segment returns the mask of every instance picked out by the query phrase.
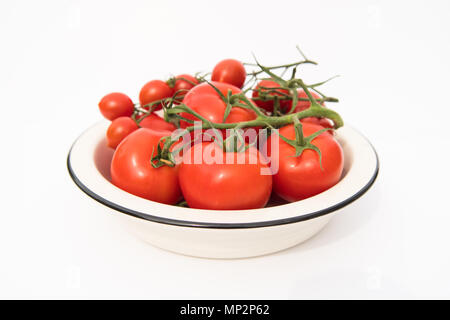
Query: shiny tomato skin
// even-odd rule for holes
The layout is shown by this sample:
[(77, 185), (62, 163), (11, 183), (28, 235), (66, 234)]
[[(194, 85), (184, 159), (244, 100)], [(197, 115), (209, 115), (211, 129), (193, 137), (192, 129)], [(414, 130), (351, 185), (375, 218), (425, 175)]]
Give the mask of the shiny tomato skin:
[(189, 90), (196, 86), (199, 82), (197, 78), (188, 74), (181, 74), (183, 75), (178, 75), (175, 79), (174, 92), (176, 92), (180, 90)]
[(150, 114), (140, 121), (140, 126), (146, 128), (151, 129), (157, 131), (173, 131), (177, 128), (174, 124), (167, 122), (161, 117), (154, 113)]
[(227, 83), (235, 86), (239, 88), (242, 88), (245, 82), (246, 76), (246, 71), (244, 65), (240, 61), (233, 59), (226, 59), (219, 62), (214, 68), (211, 76), (211, 80), (223, 83)]
[[(206, 83), (202, 83), (191, 89), (186, 95), (183, 100), (183, 103), (210, 121), (216, 123), (222, 123), (226, 108), (226, 105), (220, 96), (210, 84)], [(252, 120), (256, 118), (255, 112), (251, 110), (238, 107), (233, 107), (225, 122), (226, 123), (232, 123)], [(233, 95), (241, 92), (241, 90), (233, 85), (219, 82), (211, 82), (211, 84), (215, 86), (225, 97), (230, 89)], [(185, 113), (181, 113), (182, 116), (188, 119), (197, 120), (195, 116)], [(183, 128), (193, 125), (185, 121), (181, 121), (180, 126)]]
[[(303, 123), (309, 123), (319, 125), (323, 127), (324, 128), (328, 128), (332, 129), (333, 128), (333, 124), (329, 119), (325, 118), (312, 117), (308, 117), (300, 120)], [(326, 132), (332, 134), (333, 131), (331, 130)]]
[(122, 93), (117, 92), (113, 92), (104, 96), (99, 103), (99, 108), (103, 116), (107, 119), (111, 121), (119, 117), (126, 116), (131, 116), (134, 110), (134, 105), (131, 99), (126, 95)]
[(117, 148), (113, 156), (111, 164), (111, 171), (112, 183), (123, 190), (140, 197), (161, 203), (168, 204), (176, 204), (181, 198), (181, 192), (178, 181), (178, 165), (174, 167), (164, 166), (155, 169), (150, 162), (153, 150), (156, 150), (159, 140), (164, 136), (170, 135), (171, 131), (156, 131), (145, 128), (140, 128), (127, 136)]
[[(305, 150), (299, 157), (295, 157), (295, 149), (284, 141), (280, 139), (278, 135), (271, 135), (267, 142), (269, 156), (271, 160), (272, 169), (278, 167), (278, 171), (273, 175), (273, 189), (276, 194), (285, 200), (291, 202), (305, 199), (320, 193), (332, 187), (340, 180), (343, 169), (344, 159), (342, 147), (332, 135), (326, 133), (322, 133), (311, 142), (321, 150), (322, 156), (322, 164), (323, 170), (320, 168), (319, 157), (315, 151), (309, 149)], [(303, 123), (303, 132), (305, 137), (310, 135), (324, 128), (321, 126), (309, 123)], [(293, 125), (288, 125), (279, 130), (280, 134), (289, 139), (295, 139), (295, 131)], [(270, 150), (271, 139), (279, 139), (279, 156)]]
[[(298, 101), (297, 105), (294, 110), (294, 113), (297, 112), (303, 111), (309, 108), (311, 104), (311, 102), (309, 101), (305, 101), (302, 100)], [(298, 98), (307, 99), (308, 97), (305, 91), (301, 90), (298, 90)], [(310, 91), (310, 92), (314, 99), (320, 99), (320, 96), (315, 93)], [(322, 105), (323, 106), (324, 106), (323, 102)]]
[[(144, 85), (141, 90), (139, 94), (139, 100), (142, 107), (143, 107), (147, 104), (163, 99), (168, 98), (173, 96), (174, 90), (166, 82), (159, 80), (151, 80)], [(161, 104), (157, 104), (154, 108), (154, 110), (161, 109)]]
[[(234, 163), (225, 163), (226, 155), (222, 149), (217, 143), (211, 142), (204, 142), (193, 145), (191, 151), (184, 154), (183, 161), (180, 166), (179, 179), (181, 189), (188, 206), (192, 208), (218, 210), (237, 210), (263, 208), (266, 205), (270, 197), (272, 189), (272, 175), (261, 175), (261, 169), (264, 168), (268, 169), (267, 165), (261, 162), (262, 156), (256, 148), (251, 147), (241, 155), (246, 160), (241, 163), (237, 164), (237, 153), (232, 153), (235, 158)], [(224, 160), (222, 164), (218, 163), (206, 163), (204, 160), (199, 164), (194, 163), (194, 156), (195, 152), (211, 154), (221, 154)], [(250, 164), (249, 160), (251, 154), (257, 160), (255, 164)]]
[(113, 120), (108, 128), (106, 133), (107, 141), (107, 145), (111, 148), (115, 149), (124, 138), (134, 131), (138, 129), (136, 122), (129, 117), (120, 117)]
[[(333, 125), (331, 121), (325, 118), (313, 117), (309, 117), (301, 120), (302, 123), (306, 123), (306, 122), (320, 125), (325, 128), (333, 128)], [(294, 113), (303, 111), (309, 108), (311, 104), (310, 101), (298, 101), (296, 108), (294, 109)], [(309, 98), (303, 90), (298, 90), (298, 97), (301, 98)], [(310, 92), (312, 96), (316, 99), (320, 99), (320, 96), (313, 92)], [(325, 104), (322, 101), (321, 105), (325, 108)], [(332, 130), (327, 132), (332, 133)]]
[[(254, 89), (252, 94), (252, 98), (257, 98), (260, 96), (259, 87), (261, 92), (268, 91), (267, 89), (262, 89), (265, 88), (280, 88), (279, 84), (274, 81), (270, 80), (261, 80)], [(272, 100), (254, 100), (255, 104), (261, 108), (262, 108), (269, 112), (273, 112), (274, 105), (274, 101)], [(283, 94), (289, 94), (289, 91), (285, 89), (279, 89), (281, 90), (277, 90), (281, 93), (275, 92), (267, 94), (270, 96), (283, 96), (282, 92)], [(280, 108), (284, 108), (286, 104), (285, 100), (280, 100)]]

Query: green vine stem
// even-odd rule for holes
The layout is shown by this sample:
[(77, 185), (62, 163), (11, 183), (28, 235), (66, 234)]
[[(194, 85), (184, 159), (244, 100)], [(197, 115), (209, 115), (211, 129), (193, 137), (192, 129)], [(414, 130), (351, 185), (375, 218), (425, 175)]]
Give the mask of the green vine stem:
[(188, 83), (194, 86), (201, 82), (202, 82), (205, 80), (195, 77), (198, 82), (199, 83), (196, 83), (192, 81), (191, 80), (184, 77), (171, 77), (165, 82), (172, 88), (173, 88), (178, 80), (187, 82)]
[[(268, 69), (273, 70), (277, 69), (286, 68), (296, 67), (303, 64), (310, 64), (317, 65), (317, 62), (315, 62), (311, 60), (303, 60), (293, 63), (287, 64), (274, 66), (268, 67)], [(254, 76), (258, 75), (264, 72), (266, 72), (262, 70), (257, 70), (259, 71), (254, 71), (247, 74), (247, 75)], [(256, 63), (244, 63), (244, 65), (254, 66), (258, 66), (258, 64)]]
[[(177, 105), (165, 111), (169, 115), (177, 115), (181, 113), (188, 113), (196, 117), (203, 124), (200, 126), (190, 126), (186, 128), (183, 134), (189, 133), (195, 130), (216, 129), (220, 130), (227, 129), (242, 129), (250, 127), (275, 128), (279, 128), (305, 118), (312, 117), (324, 117), (333, 121), (335, 130), (342, 127), (344, 123), (339, 114), (331, 109), (322, 107), (318, 104), (312, 104), (310, 108), (299, 112), (280, 116), (269, 116), (264, 114), (260, 109), (249, 102), (247, 97), (241, 96), (242, 100), (249, 103), (250, 108), (257, 112), (257, 117), (253, 120), (235, 123), (215, 123), (211, 122), (184, 104)], [(158, 152), (156, 156), (152, 157), (152, 164), (157, 167), (164, 165), (168, 165), (167, 160), (174, 164), (173, 157), (171, 154), (170, 149), (174, 143), (176, 143), (182, 134), (173, 138), (168, 136), (161, 139), (164, 145)], [(187, 120), (183, 116), (183, 120)], [(153, 164), (155, 160), (156, 164)]]
[[(195, 125), (190, 126), (174, 137), (169, 136), (163, 137), (158, 145), (156, 155), (152, 156), (151, 162), (154, 167), (159, 167), (164, 165), (175, 166), (175, 160), (171, 148), (182, 136), (195, 130), (204, 130), (211, 129), (215, 130), (234, 129), (236, 135), (231, 139), (240, 139), (238, 129), (253, 127), (276, 129), (293, 123), (296, 130), (296, 140), (289, 140), (284, 137), (279, 137), (296, 148), (296, 155), (300, 155), (303, 150), (312, 149), (319, 153), (321, 159), (321, 154), (311, 142), (316, 136), (329, 129), (329, 128), (320, 131), (308, 137), (303, 137), (301, 119), (311, 117), (326, 118), (332, 121), (336, 130), (345, 124), (339, 114), (330, 108), (324, 108), (320, 103), (325, 102), (338, 102), (338, 99), (324, 95), (317, 88), (334, 78), (310, 85), (305, 84), (303, 80), (296, 77), (297, 67), (302, 64), (318, 64), (306, 58), (302, 51), (297, 47), (304, 60), (289, 64), (266, 67), (262, 65), (255, 59), (256, 64), (246, 64), (260, 67), (260, 71), (254, 71), (247, 74), (252, 77), (247, 83), (258, 81), (257, 76), (262, 73), (266, 74), (280, 86), (276, 88), (259, 88), (260, 95), (252, 100), (274, 100), (274, 111), (271, 116), (255, 105), (246, 95), (249, 89), (244, 89), (241, 93), (233, 94), (229, 91), (225, 94), (203, 77), (202, 81), (206, 82), (214, 88), (226, 106), (222, 123), (215, 123), (210, 121), (179, 100), (176, 96), (183, 94), (179, 92), (172, 97), (143, 106), (149, 109), (136, 108), (135, 112), (144, 113), (143, 118), (153, 111), (153, 107), (159, 104), (163, 106), (165, 120), (178, 124), (181, 120)], [(253, 110), (257, 116), (253, 120), (235, 123), (226, 123), (226, 119), (234, 106)], [(275, 74), (272, 70), (285, 68), (283, 75), (289, 68), (293, 68), (290, 79), (286, 80)], [(285, 115), (280, 112), (280, 100), (292, 100), (291, 108)], [(310, 108), (299, 112), (294, 112), (298, 101), (310, 101)], [(199, 127), (194, 121), (183, 116), (182, 113), (186, 113), (195, 117), (201, 123)], [(298, 92), (300, 88), (305, 92), (308, 98), (298, 98)], [(316, 100), (310, 91), (316, 92), (321, 97)], [(280, 91), (287, 90), (289, 94)], [(225, 141), (219, 141), (225, 146)], [(184, 147), (183, 145), (177, 152)]]

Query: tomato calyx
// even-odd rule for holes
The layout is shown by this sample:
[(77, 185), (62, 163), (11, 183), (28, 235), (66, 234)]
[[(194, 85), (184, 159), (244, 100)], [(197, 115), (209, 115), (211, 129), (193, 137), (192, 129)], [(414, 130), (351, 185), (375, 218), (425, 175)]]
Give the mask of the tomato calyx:
[(158, 143), (156, 153), (155, 155), (155, 149), (152, 150), (151, 159), (150, 157), (151, 164), (154, 168), (158, 168), (164, 166), (174, 167), (175, 165), (174, 153), (169, 151), (169, 150), (173, 143), (170, 136), (166, 136), (161, 138)]
[(207, 80), (203, 80), (207, 83), (212, 87), (226, 105), (223, 118), (222, 123), (226, 123), (227, 119), (230, 114), (233, 107), (239, 107), (245, 109), (252, 110), (258, 115), (265, 115), (258, 107), (254, 106), (250, 100), (246, 97), (244, 92), (237, 93), (233, 94), (231, 89), (227, 89), (227, 94), (225, 95), (212, 83)]
[(182, 199), (184, 200), (182, 200), (175, 205), (179, 207), (183, 207), (187, 208), (189, 207), (186, 200)]
[(295, 149), (295, 153), (294, 157), (300, 157), (305, 150), (310, 149), (314, 151), (318, 154), (319, 158), (319, 164), (321, 169), (323, 170), (322, 163), (322, 154), (319, 148), (312, 143), (313, 140), (320, 135), (325, 132), (333, 129), (329, 128), (326, 128), (319, 130), (312, 134), (304, 138), (303, 131), (303, 127), (301, 123), (297, 117), (295, 117), (294, 120), (295, 139), (289, 139), (278, 133), (279, 137), (285, 142), (291, 146)]
[(208, 137), (218, 145), (223, 151), (223, 152), (227, 152), (242, 153), (246, 151), (250, 148), (255, 146), (257, 141), (256, 140), (251, 143), (246, 143), (243, 135), (243, 131), (238, 125), (237, 127), (229, 130), (229, 134), (224, 140), (221, 134), (218, 130), (213, 128), (214, 136), (212, 136), (207, 133), (205, 133)]
[[(134, 111), (131, 117), (136, 123), (140, 127), (141, 122), (146, 118), (152, 114), (157, 109), (159, 105), (163, 106), (163, 109), (171, 108), (172, 105), (179, 103), (180, 99), (188, 90), (181, 89), (175, 92), (172, 97), (162, 99), (154, 101), (143, 106), (138, 103), (134, 104)], [(179, 126), (179, 120), (169, 116), (166, 112), (163, 117), (165, 121), (169, 123), (173, 123), (178, 129)]]

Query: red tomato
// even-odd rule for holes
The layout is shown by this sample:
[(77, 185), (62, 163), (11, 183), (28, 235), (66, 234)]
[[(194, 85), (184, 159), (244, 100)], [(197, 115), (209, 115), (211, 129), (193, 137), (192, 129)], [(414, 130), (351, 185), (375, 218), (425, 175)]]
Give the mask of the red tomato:
[(112, 148), (115, 149), (124, 138), (134, 131), (138, 129), (136, 122), (129, 117), (119, 117), (112, 121), (112, 122), (108, 128), (106, 133), (107, 141), (107, 145)]
[[(311, 103), (310, 101), (305, 101), (302, 100), (298, 101), (297, 105), (294, 110), (294, 114), (296, 112), (299, 112), (307, 109), (310, 107)], [(298, 90), (298, 98), (307, 99), (308, 97), (306, 93), (302, 90)], [(318, 100), (319, 98), (320, 100), (320, 96), (315, 93), (311, 91), (310, 92), (314, 99)], [(322, 105), (324, 106), (323, 102)]]
[[(252, 98), (257, 98), (260, 96), (260, 92), (257, 90), (261, 87), (268, 88), (280, 88), (279, 84), (271, 80), (261, 80), (258, 84), (254, 89), (252, 94)], [(270, 112), (273, 112), (274, 104), (274, 100), (254, 100), (255, 104), (264, 109)], [(289, 91), (284, 89), (280, 89), (279, 92), (274, 92), (268, 93), (268, 96), (285, 96), (281, 93), (289, 94)], [(284, 112), (289, 100), (280, 100), (280, 107)], [(261, 88), (260, 91), (263, 92), (269, 90)]]
[(167, 204), (176, 204), (181, 198), (181, 193), (178, 181), (178, 170), (179, 166), (172, 167), (166, 166), (155, 168), (151, 165), (152, 152), (157, 148), (159, 140), (164, 136), (170, 135), (171, 131), (156, 131), (145, 128), (140, 128), (125, 138), (115, 151), (111, 164), (111, 171), (112, 183), (118, 187), (130, 193), (143, 198), (154, 201)]
[[(303, 123), (309, 123), (319, 125), (323, 127), (324, 128), (333, 128), (333, 124), (329, 119), (325, 118), (312, 117), (308, 117), (300, 120)], [(332, 134), (333, 131), (329, 130), (331, 131), (326, 131), (331, 134)]]
[[(183, 100), (183, 103), (202, 116), (214, 123), (222, 123), (226, 108), (226, 105), (220, 96), (210, 84), (206, 83), (202, 83), (193, 88), (188, 92)], [(233, 107), (225, 122), (226, 123), (232, 123), (252, 120), (256, 118), (255, 112), (251, 110), (238, 107)], [(230, 89), (233, 95), (241, 92), (240, 89), (230, 84), (215, 82), (210, 83), (215, 86), (225, 97)], [(181, 113), (182, 116), (188, 119), (197, 120), (195, 116), (185, 113)], [(181, 121), (180, 126), (183, 128), (193, 125), (185, 121)]]
[[(174, 93), (180, 90), (189, 90), (191, 89), (199, 83), (198, 79), (190, 75), (186, 74), (183, 74), (178, 76), (174, 79), (176, 79), (174, 87)], [(183, 91), (185, 92), (181, 93), (180, 98), (182, 98), (187, 92), (188, 91)]]
[[(139, 95), (140, 104), (143, 108), (147, 104), (163, 99), (168, 98), (172, 96), (174, 92), (172, 88), (165, 82), (160, 80), (152, 80), (145, 84), (142, 88)], [(161, 103), (155, 106), (154, 110), (161, 109)]]
[(241, 89), (245, 82), (246, 76), (246, 71), (244, 65), (240, 61), (232, 59), (227, 59), (218, 63), (214, 68), (211, 76), (211, 80), (214, 81), (231, 84)]
[(115, 92), (107, 95), (103, 97), (99, 103), (99, 108), (103, 116), (111, 121), (119, 117), (126, 116), (131, 116), (134, 110), (134, 105), (131, 99), (126, 95), (122, 93)]
[[(307, 149), (298, 157), (295, 156), (295, 149), (290, 145), (285, 142), (276, 134), (271, 135), (267, 142), (268, 154), (271, 160), (272, 169), (278, 167), (278, 171), (273, 177), (273, 191), (282, 198), (290, 202), (304, 199), (320, 193), (332, 187), (340, 180), (343, 169), (343, 152), (341, 146), (332, 135), (324, 133), (313, 139), (312, 144), (318, 147), (322, 155), (322, 170), (320, 166), (318, 153), (313, 150)], [(311, 123), (303, 123), (303, 134), (306, 137), (322, 129), (322, 127)], [(280, 134), (289, 139), (295, 139), (295, 132), (294, 125), (288, 125), (279, 130)], [(278, 155), (270, 149), (271, 139), (279, 139), (279, 150)]]
[[(308, 117), (301, 120), (302, 123), (306, 123), (306, 122), (314, 124), (320, 125), (325, 128), (333, 128), (333, 125), (331, 121), (325, 118), (312, 117)], [(309, 108), (312, 102), (308, 101), (298, 101), (296, 108), (294, 109), (294, 113), (296, 112), (300, 112)], [(298, 97), (301, 98), (308, 98), (307, 94), (302, 90), (298, 90)], [(322, 98), (314, 92), (310, 92), (311, 94), (316, 100)], [(321, 105), (325, 107), (325, 105), (322, 101)], [(327, 132), (332, 133), (332, 130)]]
[[(234, 163), (226, 163), (226, 157), (229, 157), (217, 143), (211, 142), (202, 142), (194, 145), (183, 157), (183, 161), (180, 166), (179, 177), (180, 186), (185, 199), (189, 207), (201, 209), (230, 210), (263, 208), (267, 203), (271, 194), (272, 186), (272, 175), (261, 175), (261, 169), (268, 169), (267, 165), (261, 161), (262, 157), (258, 150), (252, 146), (247, 151), (240, 153), (233, 152)], [(223, 157), (223, 163), (210, 162), (206, 162), (208, 155), (212, 158)], [(197, 164), (193, 161), (196, 153), (200, 154), (203, 159), (202, 163)], [(254, 164), (250, 164), (250, 156), (255, 160)], [(237, 157), (242, 157), (242, 161), (238, 164)]]
[(173, 131), (177, 128), (174, 124), (166, 122), (165, 120), (156, 114), (152, 113), (151, 114), (147, 116), (140, 122), (140, 126), (145, 128), (152, 129), (158, 131)]

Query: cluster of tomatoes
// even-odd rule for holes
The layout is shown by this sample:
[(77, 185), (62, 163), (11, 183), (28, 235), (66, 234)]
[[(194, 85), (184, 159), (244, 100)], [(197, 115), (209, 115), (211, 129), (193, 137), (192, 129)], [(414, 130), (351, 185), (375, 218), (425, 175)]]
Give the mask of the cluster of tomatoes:
[[(239, 60), (227, 59), (218, 63), (212, 71), (210, 80), (185, 74), (177, 76), (166, 81), (152, 80), (143, 86), (139, 95), (139, 104), (134, 104), (129, 97), (121, 93), (111, 93), (102, 98), (98, 106), (104, 117), (112, 121), (106, 133), (108, 146), (115, 149), (111, 165), (112, 184), (132, 194), (154, 201), (167, 204), (178, 204), (183, 203), (192, 208), (226, 210), (252, 209), (265, 207), (271, 196), (275, 195), (289, 202), (301, 200), (320, 193), (336, 184), (340, 179), (343, 168), (343, 152), (332, 131), (333, 123), (326, 118), (313, 116), (303, 117), (299, 121), (289, 115), (308, 110), (315, 99), (325, 107), (317, 94), (298, 89), (298, 104), (293, 105), (291, 92), (280, 86), (280, 82), (273, 78), (262, 78), (252, 89), (252, 97), (248, 99), (242, 89), (248, 77), (245, 67)], [(225, 144), (213, 139), (196, 139), (188, 146), (191, 152), (184, 152), (181, 163), (173, 163), (167, 159), (158, 159), (168, 165), (155, 165), (155, 153), (163, 149), (165, 139), (179, 128), (191, 128), (195, 120), (205, 122), (214, 128), (222, 124), (239, 127), (262, 129), (265, 123), (280, 123), (277, 119), (285, 121), (276, 134), (271, 134), (260, 149), (255, 143), (243, 143), (245, 147), (228, 149)], [(176, 119), (167, 116), (165, 104), (169, 100), (173, 106), (182, 105), (186, 108), (178, 113)], [(236, 159), (230, 162), (195, 161), (194, 155), (206, 153), (212, 158)], [(270, 148), (274, 145), (279, 146), (276, 152)], [(164, 117), (157, 114), (163, 109)], [(276, 144), (272, 144), (272, 139), (277, 139)]]

